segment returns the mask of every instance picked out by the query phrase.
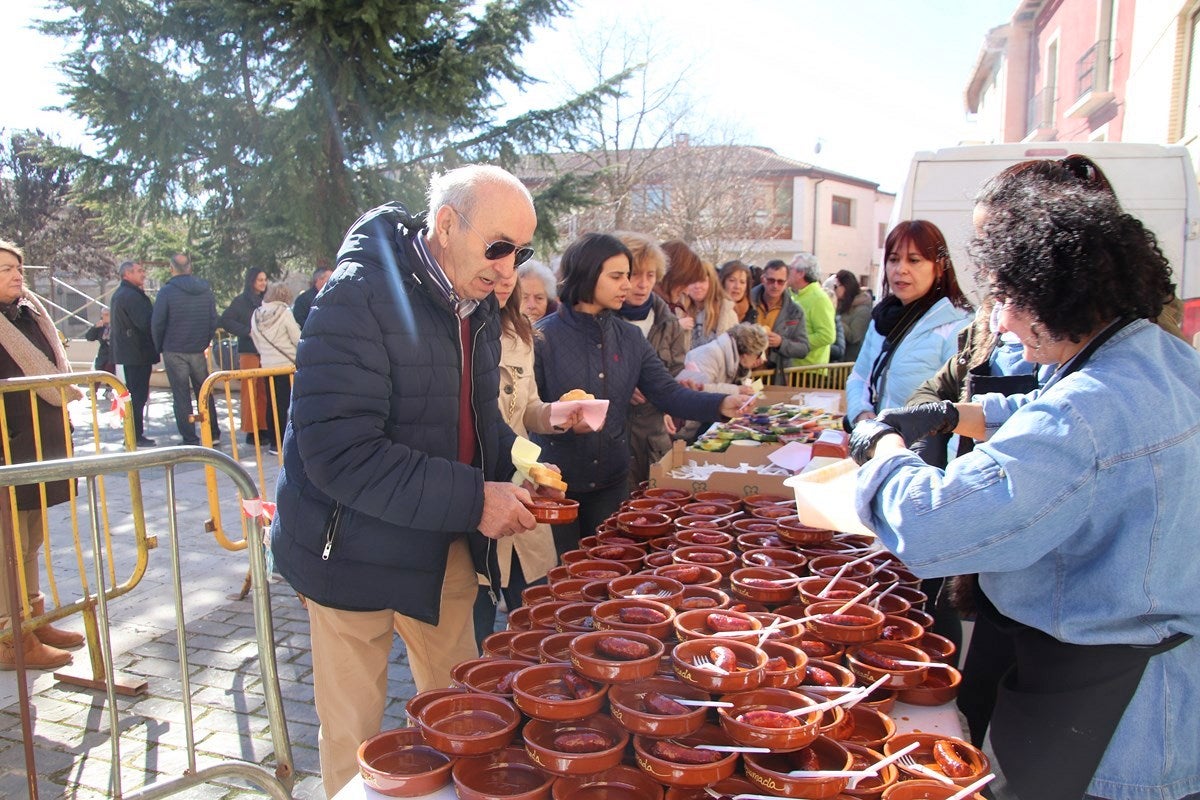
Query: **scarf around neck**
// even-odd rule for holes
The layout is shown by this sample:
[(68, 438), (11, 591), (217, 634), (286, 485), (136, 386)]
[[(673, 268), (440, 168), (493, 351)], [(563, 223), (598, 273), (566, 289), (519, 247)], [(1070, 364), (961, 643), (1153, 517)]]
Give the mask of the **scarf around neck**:
[(653, 294), (644, 303), (636, 306), (626, 303), (616, 312), (624, 319), (632, 321), (641, 321), (646, 319), (653, 307)]
[[(24, 288), (21, 297), (13, 305), (18, 306), (24, 303), (54, 354), (54, 362), (50, 361), (42, 351), (20, 330), (12, 322), (6, 314), (0, 314), (0, 346), (5, 349), (24, 375), (28, 377), (66, 373), (71, 371), (63, 346), (45, 308), (35, 294)], [(63, 394), (58, 388), (42, 387), (36, 390), (39, 397), (57, 408), (63, 406)], [(75, 386), (69, 386), (64, 390), (68, 401), (82, 398), (82, 394)]]

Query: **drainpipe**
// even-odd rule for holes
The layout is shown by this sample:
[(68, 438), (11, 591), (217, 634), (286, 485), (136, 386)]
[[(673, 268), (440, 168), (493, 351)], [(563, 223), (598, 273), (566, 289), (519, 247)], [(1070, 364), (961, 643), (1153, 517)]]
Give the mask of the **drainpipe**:
[[(813, 188), (812, 231), (812, 237), (810, 251), (815, 256), (817, 256), (817, 232), (819, 204), (818, 203), (818, 191), (819, 185), (825, 181), (825, 178), (819, 178), (814, 181)], [(818, 257), (818, 264), (820, 262)]]

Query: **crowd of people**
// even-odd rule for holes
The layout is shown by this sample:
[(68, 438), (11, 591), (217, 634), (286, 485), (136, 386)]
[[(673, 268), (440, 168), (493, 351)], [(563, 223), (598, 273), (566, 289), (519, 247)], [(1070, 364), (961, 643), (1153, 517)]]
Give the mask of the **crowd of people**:
[[(277, 569), (305, 601), (310, 621), (322, 778), (331, 797), (357, 773), (356, 748), (382, 725), (393, 636), (403, 638), (417, 691), (449, 686), (452, 665), (477, 655), (502, 600), (508, 609), (618, 506), (687, 425), (736, 416), (748, 395), (751, 372), (850, 361), (845, 419), (858, 472), (858, 516), (925, 582), (938, 630), (961, 644), (961, 619), (975, 620), (959, 699), (973, 740), (992, 757), (996, 798), (1193, 799), (1200, 790), (1200, 731), (1179, 708), (1199, 696), (1200, 567), (1186, 558), (1200, 458), (1200, 356), (1180, 339), (1171, 270), (1145, 226), (1125, 212), (1096, 164), (1074, 157), (1016, 164), (981, 189), (970, 255), (986, 294), (977, 308), (966, 298), (942, 231), (923, 219), (899, 222), (886, 237), (879, 302), (845, 269), (823, 279), (811, 253), (754, 267), (734, 260), (715, 268), (683, 242), (624, 231), (586, 233), (567, 246), (555, 271), (531, 258), (536, 215), (529, 190), (511, 174), (490, 165), (456, 168), (431, 180), (425, 215), (388, 202), (351, 225), (332, 271), (321, 269), (296, 301), (260, 269), (246, 270), (244, 290), (217, 319), (211, 292), (182, 255), (172, 259), (172, 278), (151, 304), (139, 264), (125, 262), (106, 338), (134, 399), (139, 443), (144, 378), (161, 354), (171, 380), (177, 418), (195, 391), (195, 359), (218, 325), (237, 335), (242, 367), (295, 365), (294, 378), (242, 389), (242, 431), (260, 431), (282, 454), (271, 540)], [(564, 495), (517, 475), (512, 453), (518, 435), (531, 439), (580, 505), (577, 521), (539, 526), (526, 506), (535, 494)], [(36, 342), (38, 307), (18, 293), (0, 304), (29, 317), (20, 329), (47, 358), (5, 367), (4, 376), (53, 370), (56, 353)], [(559, 399), (579, 391), (608, 403), (602, 424)]]

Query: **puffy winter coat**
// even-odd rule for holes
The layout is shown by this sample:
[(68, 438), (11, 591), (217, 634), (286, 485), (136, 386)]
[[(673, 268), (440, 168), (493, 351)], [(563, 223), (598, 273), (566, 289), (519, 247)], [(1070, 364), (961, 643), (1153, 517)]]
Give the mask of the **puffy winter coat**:
[(190, 274), (182, 274), (171, 277), (157, 295), (151, 318), (151, 328), (154, 342), (158, 352), (191, 353), (201, 353), (210, 345), (216, 325), (215, 299), (208, 282)]
[(543, 335), (536, 345), (535, 371), (540, 396), (553, 401), (571, 389), (582, 389), (610, 402), (603, 429), (582, 435), (569, 432), (554, 436), (533, 436), (533, 440), (543, 447), (543, 460), (558, 466), (573, 492), (596, 491), (627, 480), (630, 456), (627, 422), (634, 387), (641, 390), (642, 394), (658, 408), (677, 417), (707, 421), (718, 420), (723, 395), (694, 392), (678, 384), (637, 327), (606, 310), (597, 315), (578, 312), (562, 304), (556, 313), (541, 318), (537, 324)]
[[(631, 487), (648, 477), (650, 465), (657, 462), (671, 447), (671, 436), (667, 433), (662, 412), (649, 401), (629, 407), (630, 481)], [(667, 302), (656, 294), (652, 294), (652, 311), (654, 318), (646, 338), (671, 375), (676, 375), (683, 369), (687, 346), (687, 332), (682, 328)]]
[[(278, 569), (296, 591), (320, 604), (347, 610), (393, 610), (434, 625), (439, 620), (439, 601), (451, 541), (466, 533), (478, 572), (495, 575), (495, 557), (491, 542), (476, 531), (483, 512), (484, 480), (506, 481), (512, 477), (511, 448), (515, 434), (502, 420), (497, 403), (500, 347), (496, 300), (489, 295), (468, 318), (469, 336), (462, 340), (455, 308), (436, 288), (414, 250), (422, 226), (396, 202), (369, 211), (354, 224), (340, 249), (338, 266), (305, 324), (299, 344), (290, 418), (283, 445), (284, 465), (277, 482), (277, 509), (272, 528), (272, 546)], [(476, 466), (458, 462), (459, 398), (462, 364), (460, 348), (471, 348), (472, 399), (477, 437)]]
[[(782, 340), (779, 346), (768, 350), (767, 358), (768, 364), (779, 373), (785, 368), (797, 365), (810, 351), (805, 315), (803, 309), (792, 300), (785, 291), (783, 297), (783, 305), (776, 317), (772, 331), (780, 335)], [(750, 294), (752, 307), (758, 310), (759, 319), (766, 321), (763, 309), (764, 286), (760, 285), (752, 288)]]
[(685, 369), (676, 376), (678, 380), (688, 379), (702, 383), (706, 391), (720, 392), (724, 394), (734, 394), (740, 392), (740, 387), (735, 381), (740, 365), (736, 344), (727, 332), (708, 343), (694, 348), (687, 353)]
[(254, 311), (251, 320), (251, 337), (260, 355), (261, 364), (263, 368), (289, 366), (295, 363), (296, 347), (300, 337), (300, 328), (287, 304), (279, 300), (264, 304)]

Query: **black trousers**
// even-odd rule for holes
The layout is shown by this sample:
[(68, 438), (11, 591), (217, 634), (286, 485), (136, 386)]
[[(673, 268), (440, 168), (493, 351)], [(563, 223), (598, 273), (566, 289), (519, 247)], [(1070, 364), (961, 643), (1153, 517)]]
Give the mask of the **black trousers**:
[(152, 368), (152, 364), (144, 365), (122, 365), (124, 381), (129, 392), (132, 409), (135, 434), (137, 438), (142, 438), (144, 434), (144, 414), (149, 395), (149, 384)]

